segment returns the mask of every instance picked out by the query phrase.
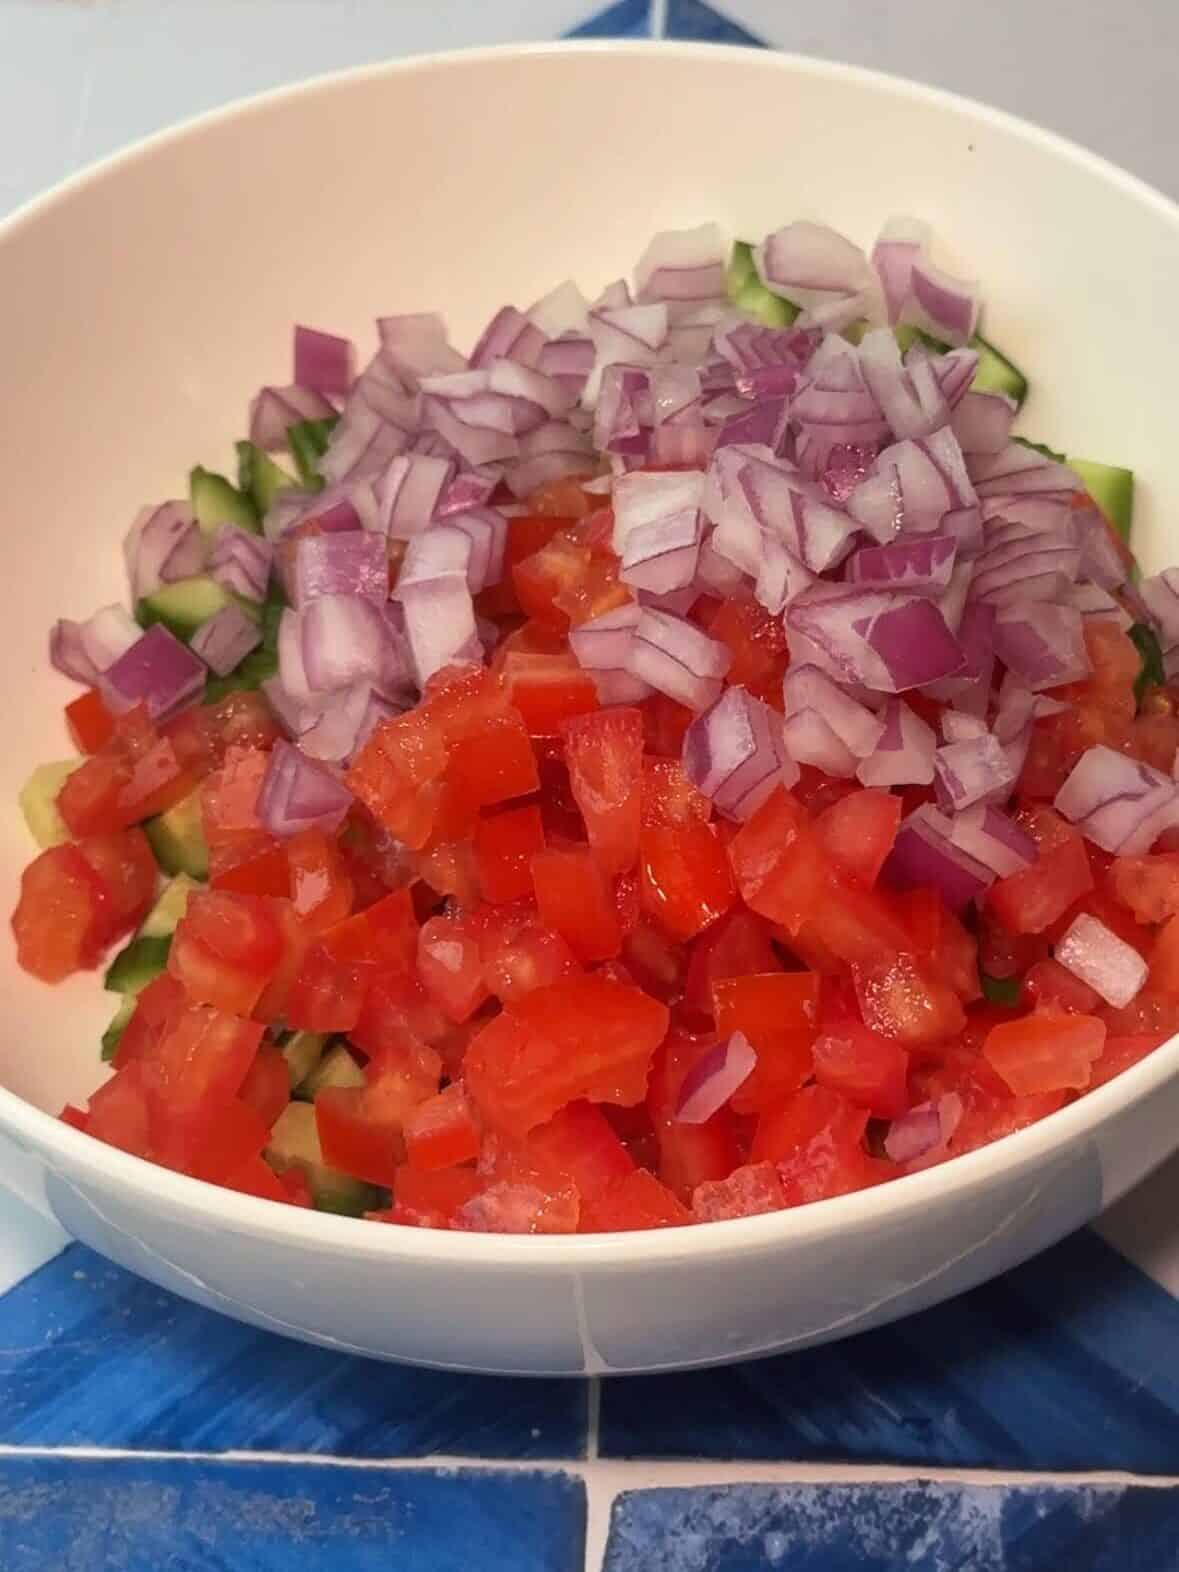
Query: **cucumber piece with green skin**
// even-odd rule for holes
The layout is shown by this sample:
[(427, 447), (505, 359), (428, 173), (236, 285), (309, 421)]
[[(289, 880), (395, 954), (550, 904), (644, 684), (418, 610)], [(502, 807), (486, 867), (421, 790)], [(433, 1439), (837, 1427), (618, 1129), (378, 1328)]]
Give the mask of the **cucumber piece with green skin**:
[(210, 539), (223, 524), (229, 523), (254, 533), (260, 533), (260, 523), (258, 511), (250, 497), (237, 489), (222, 475), (197, 466), (190, 471), (189, 484), (192, 509), (202, 534)]
[(297, 1087), (296, 1095), (303, 1100), (312, 1100), (319, 1091), (329, 1087), (348, 1088), (359, 1088), (365, 1085), (364, 1073), (344, 1044), (338, 1043), (329, 1049)]
[(118, 954), (105, 973), (104, 988), (109, 991), (136, 996), (165, 969), (172, 940), (169, 936), (134, 937)]
[(296, 479), (279, 466), (261, 449), (248, 440), (236, 443), (238, 463), (238, 487), (252, 502), (259, 516), (264, 517), (280, 491), (288, 489), (299, 489)]
[(277, 1173), (295, 1167), (306, 1177), (316, 1209), (348, 1216), (358, 1216), (381, 1207), (384, 1191), (332, 1169), (323, 1163), (313, 1104), (292, 1101), (276, 1120), (263, 1155)]
[(777, 328), (790, 326), (799, 314), (799, 308), (768, 290), (762, 283), (757, 272), (751, 243), (736, 240), (726, 270), (726, 291), (729, 299), (738, 309), (767, 326)]
[(136, 1008), (137, 996), (128, 992), (122, 999), (114, 1017), (101, 1037), (101, 1059), (105, 1062), (110, 1062), (113, 1058), (124, 1031)]
[(339, 418), (334, 416), (316, 420), (308, 420), (296, 423), (287, 429), (288, 446), (296, 463), (300, 481), (304, 488), (311, 491), (318, 491), (323, 488), (324, 482), (318, 467), (320, 459), (326, 451), (330, 435)]
[(329, 1039), (329, 1035), (296, 1029), (280, 1049), (287, 1064), (292, 1090), (299, 1088), (320, 1062)]
[(44, 849), (67, 842), (72, 838), (57, 807), (57, 798), (66, 779), (87, 760), (83, 756), (71, 759), (51, 762), (38, 766), (32, 773), (19, 793), (18, 802), (30, 833), (38, 846)]
[(225, 677), (211, 676), (207, 679), (204, 698), (206, 703), (214, 703), (232, 692), (257, 689), (265, 681), (276, 674), (278, 669), (277, 638), (281, 616), (287, 605), (286, 600), (277, 584), (272, 582), (260, 607), (255, 603), (254, 610), (260, 617), (263, 639), (262, 645), (249, 653), (235, 669)]
[(140, 601), (135, 610), (136, 619), (145, 630), (159, 621), (178, 638), (187, 641), (202, 623), (229, 605), (235, 604), (256, 620), (262, 615), (257, 604), (232, 594), (207, 575), (198, 575), (165, 584)]
[(195, 790), (171, 808), (145, 823), (144, 829), (157, 861), (164, 872), (170, 875), (184, 874), (199, 880), (207, 879), (209, 863), (207, 845), (204, 838), (199, 790)]
[(156, 938), (172, 936), (180, 919), (185, 915), (190, 895), (201, 887), (199, 882), (181, 872), (167, 884), (138, 930), (138, 937)]
[(1065, 462), (1079, 477), (1092, 500), (1128, 544), (1131, 535), (1134, 491), (1134, 476), (1131, 470), (1080, 458), (1068, 457)]
[[(978, 366), (970, 387), (972, 392), (1002, 392), (1012, 399), (1019, 409), (1027, 396), (1028, 384), (1022, 372), (985, 338), (976, 333), (968, 344), (979, 356)], [(933, 353), (946, 353), (950, 346), (910, 324), (901, 323), (894, 328), (894, 335), (902, 355), (916, 342), (920, 342)]]

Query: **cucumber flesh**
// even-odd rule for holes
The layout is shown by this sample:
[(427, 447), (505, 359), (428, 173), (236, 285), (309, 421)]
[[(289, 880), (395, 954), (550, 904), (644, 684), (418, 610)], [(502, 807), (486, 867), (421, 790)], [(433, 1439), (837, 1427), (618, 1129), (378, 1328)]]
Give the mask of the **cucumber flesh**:
[(1027, 379), (1021, 371), (998, 350), (980, 335), (976, 334), (969, 345), (979, 353), (979, 364), (970, 391), (1004, 393), (1013, 400), (1017, 408), (1022, 406), (1028, 391)]
[(297, 1094), (301, 1099), (312, 1100), (319, 1091), (327, 1087), (358, 1088), (365, 1085), (364, 1073), (344, 1044), (338, 1043), (327, 1051), (315, 1066), (298, 1085)]
[(197, 466), (190, 473), (189, 481), (192, 509), (202, 533), (210, 539), (224, 523), (233, 524), (254, 533), (260, 533), (259, 513), (251, 498), (233, 486), (224, 476)]
[(298, 1088), (319, 1064), (329, 1039), (328, 1035), (297, 1029), (282, 1046), (281, 1050), (288, 1067), (292, 1089)]
[(792, 324), (800, 310), (790, 302), (774, 294), (763, 285), (757, 273), (752, 245), (738, 240), (734, 244), (726, 272), (726, 289), (729, 300), (741, 311), (769, 327), (786, 327)]
[(117, 955), (105, 974), (104, 987), (109, 991), (136, 996), (165, 969), (171, 944), (171, 936), (134, 937)]
[(137, 996), (132, 993), (126, 993), (122, 999), (110, 1024), (104, 1032), (101, 1039), (101, 1057), (104, 1062), (109, 1062), (113, 1058), (124, 1031), (136, 1008)]
[(332, 1169), (323, 1163), (313, 1104), (292, 1101), (276, 1121), (263, 1156), (278, 1173), (297, 1167), (306, 1177), (316, 1209), (351, 1216), (358, 1216), (381, 1207), (384, 1193), (375, 1187)]
[(285, 489), (298, 489), (298, 484), (294, 477), (278, 465), (261, 449), (251, 442), (241, 441), (236, 444), (238, 463), (238, 486), (251, 500), (259, 516), (265, 516), (279, 492)]
[(85, 758), (77, 758), (47, 763), (39, 766), (34, 770), (19, 793), (18, 801), (27, 826), (38, 846), (44, 849), (67, 842), (72, 838), (57, 807), (57, 798), (66, 779), (85, 762)]
[(165, 584), (139, 602), (135, 610), (136, 620), (146, 629), (159, 621), (178, 638), (187, 641), (204, 622), (229, 605), (236, 604), (257, 620), (261, 612), (256, 604), (235, 596), (207, 575), (198, 575)]
[(169, 875), (187, 874), (194, 879), (205, 879), (208, 875), (208, 848), (204, 838), (199, 790), (195, 790), (171, 808), (145, 823), (144, 830), (160, 867)]
[(138, 930), (138, 937), (153, 938), (170, 937), (187, 909), (188, 901), (193, 891), (200, 888), (198, 881), (181, 872), (168, 883)]
[(1134, 476), (1131, 470), (1068, 456), (1066, 463), (1077, 474), (1093, 501), (1127, 543), (1130, 539), (1132, 523), (1134, 488)]

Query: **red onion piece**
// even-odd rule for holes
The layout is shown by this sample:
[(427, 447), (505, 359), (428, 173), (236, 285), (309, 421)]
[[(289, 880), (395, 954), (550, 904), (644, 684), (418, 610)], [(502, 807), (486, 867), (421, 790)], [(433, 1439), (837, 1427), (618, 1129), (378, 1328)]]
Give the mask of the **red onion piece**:
[(1119, 600), (1095, 583), (1078, 583), (1067, 587), (1066, 602), (1078, 610), (1085, 621), (1114, 621), (1124, 630), (1129, 630), (1134, 621)]
[(883, 693), (899, 693), (956, 674), (964, 664), (961, 650), (937, 607), (928, 600), (894, 593), (850, 590), (845, 586), (817, 583), (793, 601), (784, 614), (788, 637), (792, 631), (808, 640), (827, 672), (846, 684), (858, 684)]
[(595, 348), (595, 361), (584, 387), (582, 401), (591, 406), (596, 402), (602, 374), (606, 366), (620, 362), (636, 366), (652, 365), (668, 339), (668, 308), (664, 303), (620, 306), (616, 308), (596, 306), (589, 312), (587, 332)]
[(942, 1126), (937, 1106), (932, 1101), (914, 1106), (892, 1122), (884, 1139), (885, 1153), (892, 1162), (903, 1164), (925, 1155), (943, 1143)]
[(874, 293), (878, 287), (874, 273), (862, 251), (831, 228), (805, 221), (797, 221), (771, 234), (753, 252), (759, 278), (766, 288), (805, 310), (814, 312), (832, 304), (839, 305), (851, 298)]
[(481, 661), (483, 654), (476, 627), (474, 607), (464, 572), (445, 574), (398, 587), (397, 598), (404, 612), (405, 629), (418, 686), (422, 687), (433, 674), (448, 665), (469, 661)]
[(990, 733), (971, 739), (948, 743), (937, 750), (935, 758), (935, 781), (939, 804), (946, 811), (960, 811), (976, 804), (997, 804), (1005, 801), (1014, 787), (1016, 777), (1001, 743)]
[(701, 516), (697, 509), (685, 509), (632, 529), (627, 536), (621, 560), (620, 577), (622, 581), (654, 595), (665, 595), (692, 584), (697, 568), (703, 530)]
[(202, 661), (160, 624), (154, 624), (101, 675), (99, 688), (108, 709), (121, 714), (142, 702), (153, 720), (164, 721), (199, 698), (204, 688), (206, 668)]
[(782, 720), (768, 705), (750, 695), (743, 686), (729, 686), (709, 709), (695, 718), (685, 733), (682, 758), (686, 777), (729, 819), (744, 823), (779, 784), (792, 785), (799, 775), (786, 753)]
[(977, 740), (988, 735), (988, 728), (983, 717), (951, 708), (944, 710), (940, 718), (943, 739), (945, 743), (950, 744)]
[(364, 481), (374, 482), (395, 456), (405, 450), (410, 440), (406, 433), (366, 407), (360, 407), (355, 414), (344, 414), (332, 431), (327, 450), (319, 461), (320, 474), (326, 481), (340, 484)]
[(641, 301), (664, 301), (674, 308), (690, 307), (706, 301), (722, 300), (725, 295), (726, 244), (719, 225), (708, 223), (693, 229), (658, 233), (651, 240), (635, 267), (636, 296)]
[(615, 486), (612, 500), (614, 519), (612, 543), (614, 551), (621, 557), (625, 554), (627, 539), (632, 530), (682, 512), (699, 509), (703, 497), (705, 476), (697, 471), (648, 473), (641, 471), (620, 477)]
[(858, 364), (865, 384), (897, 439), (924, 437), (951, 418), (949, 407), (933, 374), (927, 358), (921, 361), (922, 397), (915, 382), (914, 371), (903, 365), (895, 337), (889, 329), (881, 328), (865, 334), (858, 349)]
[(455, 468), (451, 460), (414, 453), (396, 455), (377, 482), (375, 489), (378, 506), (378, 528), (392, 539), (408, 540), (426, 528), (438, 510), (441, 499), (453, 482)]
[(110, 605), (99, 610), (83, 623), (62, 619), (55, 624), (50, 637), (50, 656), (52, 664), (62, 673), (90, 686), (96, 686), (100, 676), (139, 641), (143, 632), (122, 606)]
[(864, 786), (881, 788), (909, 785), (928, 785), (933, 781), (936, 738), (932, 728), (902, 700), (893, 698), (881, 710), (882, 731), (873, 753), (859, 761), (855, 774)]
[(569, 635), (570, 647), (582, 668), (592, 671), (623, 670), (626, 666), (631, 650), (635, 629), (642, 614), (642, 608), (636, 603), (630, 603), (571, 628)]
[(978, 805), (955, 814), (951, 821), (950, 840), (955, 847), (1002, 878), (1030, 867), (1038, 859), (1038, 848), (1033, 838), (1005, 813), (991, 805)]
[(1083, 679), (1091, 669), (1083, 636), (1081, 615), (1075, 608), (1036, 602), (1004, 605), (997, 612), (994, 629), (994, 649), (999, 660), (1031, 691), (1038, 692)]
[(297, 738), (304, 731), (314, 718), (314, 712), (309, 701), (297, 698), (290, 693), (278, 674), (262, 682), (261, 689), (275, 717), (290, 737)]
[(279, 450), (286, 445), (288, 428), (303, 421), (328, 418), (336, 414), (335, 407), (317, 391), (296, 385), (284, 387), (264, 386), (249, 406), (249, 438), (257, 446), (268, 452)]
[(587, 435), (579, 431), (568, 420), (548, 421), (519, 439), (519, 456), (505, 469), (505, 482), (515, 497), (525, 498), (540, 487), (562, 478), (587, 476), (597, 467), (597, 456)]
[(740, 400), (741, 408), (722, 423), (716, 437), (715, 448), (721, 448), (736, 445), (759, 445), (767, 447), (774, 455), (780, 451), (787, 429), (788, 407), (786, 398), (767, 398), (750, 405), (744, 400)]
[(1008, 444), (1012, 425), (1017, 408), (1013, 400), (1001, 392), (965, 392), (954, 411), (950, 425), (964, 454), (996, 454), (1002, 452)]
[(910, 281), (913, 264), (921, 257), (928, 245), (930, 234), (929, 226), (922, 221), (902, 215), (895, 215), (886, 221), (873, 248), (871, 260), (882, 286), (889, 322), (894, 324), (899, 320), (901, 311), (910, 291)]
[(350, 340), (297, 324), (294, 330), (294, 383), (325, 395), (346, 395), (354, 377), (355, 348)]
[(455, 513), (448, 516), (443, 527), (457, 530), (468, 538), (470, 546), (466, 572), (469, 589), (473, 595), (499, 582), (503, 575), (504, 557), (508, 533), (508, 520), (495, 508), (481, 507)]
[(300, 750), (310, 758), (336, 764), (345, 764), (350, 761), (379, 721), (399, 712), (404, 706), (387, 699), (366, 683), (362, 682), (324, 698), (313, 708), (304, 707), (296, 734)]
[(1063, 465), (1044, 458), (1041, 454), (1018, 443), (1012, 441), (1000, 453), (973, 455), (969, 467), (976, 493), (980, 499), (1021, 498), (1045, 501), (1069, 502), (1073, 494), (1084, 489), (1075, 473)]
[(488, 368), (498, 360), (506, 359), (528, 368), (536, 367), (546, 341), (546, 334), (528, 317), (510, 305), (502, 308), (494, 315), (484, 330), (470, 356), (469, 364), (472, 369)]
[(914, 325), (938, 339), (954, 345), (964, 345), (975, 332), (979, 311), (979, 292), (977, 282), (958, 279), (936, 268), (923, 255), (914, 259), (911, 269), (909, 293), (901, 312), (900, 321)]
[(217, 532), (211, 552), (209, 568), (210, 576), (225, 589), (245, 599), (261, 602), (265, 599), (275, 550), (267, 539), (235, 525), (225, 523)]
[(969, 390), (977, 372), (980, 358), (978, 352), (968, 348), (956, 348), (945, 354), (931, 355), (930, 362), (939, 384), (942, 396), (951, 411), (955, 411)]
[(538, 369), (555, 380), (573, 397), (580, 397), (594, 365), (595, 353), (592, 339), (580, 333), (569, 333), (545, 343), (538, 360)]
[[(542, 332), (550, 342), (566, 334), (584, 334), (590, 305), (576, 284), (571, 280), (566, 280), (537, 301), (528, 309), (527, 316)], [(623, 298), (619, 303), (627, 304), (629, 297), (622, 284)]]
[(1065, 600), (1075, 580), (1081, 563), (1081, 549), (1065, 536), (1054, 537), (1019, 525), (1011, 525), (997, 531), (988, 527), (988, 547), (977, 560), (971, 590), (972, 598), (1001, 608), (1021, 603)]
[(1091, 987), (1113, 1008), (1124, 1008), (1137, 996), (1146, 980), (1148, 970), (1146, 962), (1138, 951), (1114, 933), (1098, 919), (1083, 912), (1075, 918), (1054, 948), (1055, 959), (1067, 970)]
[(165, 583), (200, 574), (204, 564), (204, 540), (194, 517), (186, 502), (170, 501), (156, 506), (146, 506), (138, 512), (123, 542), (123, 550), (133, 602), (137, 602)]
[(218, 676), (227, 676), (250, 652), (262, 643), (262, 634), (258, 623), (238, 606), (231, 604), (222, 608), (198, 627), (189, 641), (189, 648)]
[(279, 838), (288, 838), (306, 829), (319, 828), (330, 834), (339, 828), (353, 801), (351, 792), (328, 768), (304, 755), (297, 746), (280, 739), (272, 749), (259, 792), (256, 809), (257, 816), (270, 833)]
[(810, 707), (796, 710), (784, 719), (783, 733), (788, 754), (796, 766), (809, 765), (834, 778), (849, 779), (855, 775), (857, 766), (856, 759), (825, 716), (818, 710)]
[(775, 537), (762, 533), (760, 540), (760, 564), (754, 586), (754, 598), (775, 616), (816, 581), (816, 577)]
[[(1075, 536), (1082, 552), (1079, 576), (1113, 593), (1123, 590), (1128, 576), (1127, 564), (1114, 541), (1107, 523), (1095, 507), (1070, 508), (1068, 515)], [(1173, 615), (1175, 627), (1179, 632), (1179, 603)], [(1174, 581), (1179, 591), (1179, 574)], [(1140, 595), (1144, 585), (1138, 584)]]
[(993, 881), (993, 871), (953, 845), (951, 840), (952, 822), (930, 805), (922, 805), (903, 821), (884, 869), (885, 881), (899, 888), (934, 887), (952, 911), (960, 912)]
[(1136, 588), (1148, 610), (1164, 650), (1170, 650), (1179, 644), (1179, 567), (1172, 567), (1141, 581)]
[(675, 1119), (679, 1124), (702, 1125), (727, 1104), (733, 1095), (746, 1081), (756, 1066), (757, 1054), (743, 1033), (736, 1031), (727, 1039), (718, 1043), (698, 1059), (684, 1079), (677, 1101)]
[(710, 638), (689, 622), (650, 608), (643, 608), (635, 626), (626, 664), (628, 672), (693, 710), (705, 710), (719, 695), (723, 678), (731, 661), (730, 651), (724, 644)]
[(884, 722), (840, 687), (824, 672), (815, 666), (796, 662), (788, 668), (782, 685), (785, 711), (787, 715), (809, 708), (822, 715), (855, 760), (866, 759), (875, 751), (882, 738)]
[(957, 542), (946, 534), (915, 538), (907, 537), (888, 545), (861, 548), (848, 558), (844, 574), (849, 582), (867, 586), (903, 590), (908, 593), (937, 597), (948, 588), (957, 552)]
[(626, 670), (592, 670), (590, 674), (594, 682), (599, 703), (603, 707), (635, 704), (650, 696), (655, 691), (651, 685)]
[(290, 600), (298, 611), (317, 598), (324, 595), (361, 596), (382, 606), (388, 598), (389, 588), (388, 558), (384, 537), (367, 531), (305, 536), (293, 543), (293, 567), (290, 577)]
[(449, 374), (465, 369), (466, 361), (448, 342), (444, 320), (434, 312), (380, 318), (377, 324), (382, 346), (382, 356), (399, 378), (412, 389), (416, 389), (424, 377)]
[(470, 509), (478, 509), (486, 505), (503, 478), (502, 466), (490, 465), (477, 469), (466, 470), (455, 476), (444, 489), (434, 511), (435, 517), (444, 521), (450, 514), (464, 512)]
[[(330, 693), (363, 681), (376, 686), (382, 682), (389, 657), (389, 631), (380, 607), (371, 600), (354, 594), (320, 594), (296, 613), (299, 649), (307, 687), (313, 693)], [(282, 629), (280, 625), (280, 672), (287, 687), (296, 697), (300, 696), (298, 682), (292, 681), (283, 660)]]
[(1142, 855), (1148, 851), (1163, 829), (1175, 820), (1179, 791), (1171, 778), (1147, 764), (1128, 757), (1102, 744), (1086, 749), (1056, 795), (1054, 805), (1059, 813), (1076, 825), (1087, 838), (1106, 851), (1120, 855)]

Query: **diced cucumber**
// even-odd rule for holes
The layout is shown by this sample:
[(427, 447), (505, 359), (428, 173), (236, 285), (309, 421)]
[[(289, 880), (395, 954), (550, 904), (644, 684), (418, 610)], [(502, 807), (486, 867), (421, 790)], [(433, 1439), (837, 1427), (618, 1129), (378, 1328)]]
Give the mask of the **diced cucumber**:
[(126, 993), (122, 999), (110, 1024), (104, 1032), (101, 1039), (101, 1057), (104, 1062), (108, 1062), (113, 1058), (124, 1031), (136, 1008), (137, 996), (133, 993)]
[(199, 790), (195, 790), (171, 808), (145, 823), (144, 830), (162, 871), (170, 875), (184, 874), (202, 880), (208, 877), (208, 848), (204, 837)]
[(741, 241), (735, 241), (726, 271), (726, 289), (729, 300), (741, 311), (769, 327), (785, 327), (794, 322), (800, 310), (790, 302), (774, 294), (763, 285), (757, 273), (751, 244)]
[(84, 757), (46, 763), (36, 768), (20, 791), (18, 801), (27, 826), (34, 840), (43, 849), (67, 842), (71, 837), (57, 807), (57, 797), (66, 779), (86, 761)]
[(171, 935), (163, 936), (136, 936), (118, 954), (108, 968), (104, 980), (104, 987), (110, 991), (136, 996), (165, 969), (171, 944)]
[(304, 488), (314, 491), (322, 489), (324, 483), (319, 471), (319, 461), (327, 449), (329, 438), (338, 418), (333, 416), (322, 419), (302, 421), (288, 428), (287, 433), (288, 446), (297, 466), (299, 478)]
[(178, 638), (187, 641), (204, 622), (228, 605), (237, 604), (250, 616), (260, 619), (260, 611), (257, 604), (233, 595), (208, 575), (198, 575), (166, 583), (140, 601), (135, 610), (136, 621), (145, 629), (159, 622)]
[(978, 333), (970, 340), (970, 347), (978, 352), (980, 361), (970, 388), (974, 392), (1001, 392), (1012, 398), (1018, 408), (1024, 403), (1028, 390), (1028, 383), (1022, 372), (997, 349)]
[(293, 1101), (276, 1120), (264, 1156), (277, 1173), (293, 1167), (300, 1169), (306, 1177), (315, 1207), (319, 1210), (356, 1217), (380, 1207), (383, 1193), (374, 1187), (328, 1167), (323, 1162), (313, 1104)]
[(894, 337), (902, 356), (916, 343), (920, 342), (933, 353), (945, 353), (950, 346), (936, 339), (911, 323), (898, 323), (894, 328)]
[(190, 473), (190, 497), (194, 515), (203, 534), (210, 538), (222, 524), (230, 523), (255, 533), (260, 531), (259, 513), (251, 498), (236, 488), (222, 475), (197, 466)]
[(328, 1035), (297, 1029), (284, 1044), (281, 1050), (288, 1067), (292, 1089), (298, 1088), (312, 1072), (319, 1063), (329, 1039)]
[(246, 656), (232, 672), (223, 677), (208, 676), (204, 692), (204, 702), (212, 704), (218, 702), (230, 693), (255, 690), (278, 672), (277, 651), (263, 647), (259, 647)]
[(297, 488), (297, 481), (277, 464), (261, 449), (248, 440), (236, 443), (238, 462), (238, 486), (251, 500), (259, 516), (265, 516), (280, 490)]
[(364, 1074), (344, 1043), (337, 1043), (329, 1049), (297, 1087), (297, 1095), (304, 1100), (313, 1100), (316, 1094), (327, 1087), (358, 1088), (365, 1084)]
[(1088, 494), (1125, 541), (1129, 542), (1131, 533), (1134, 490), (1134, 476), (1131, 470), (1084, 459), (1070, 457), (1065, 461), (1081, 479)]
[(189, 899), (193, 891), (200, 888), (198, 881), (184, 873), (178, 873), (165, 887), (138, 931), (140, 937), (170, 937), (186, 911)]

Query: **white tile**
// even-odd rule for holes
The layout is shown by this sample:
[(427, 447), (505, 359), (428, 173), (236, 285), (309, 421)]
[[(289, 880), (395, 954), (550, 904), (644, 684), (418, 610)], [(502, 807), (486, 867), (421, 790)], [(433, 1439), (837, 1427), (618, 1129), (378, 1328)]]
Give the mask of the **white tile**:
[(60, 1252), (67, 1241), (67, 1235), (56, 1224), (50, 1223), (6, 1190), (0, 1188), (0, 1296), (45, 1262)]
[[(881, 69), (965, 93), (1048, 126), (1096, 150), (1173, 195), (1179, 195), (1179, 95), (1175, 90), (1176, 62), (1179, 58), (1179, 4), (1170, 0), (992, 0), (986, 5), (974, 0), (827, 0), (816, 6), (790, 0), (725, 0), (714, 8), (777, 47)], [(673, 18), (677, 0), (668, 0)]]
[(1179, 1158), (1179, 1153), (1106, 1213), (1098, 1227), (1106, 1239), (1156, 1281), (1179, 1298)]

